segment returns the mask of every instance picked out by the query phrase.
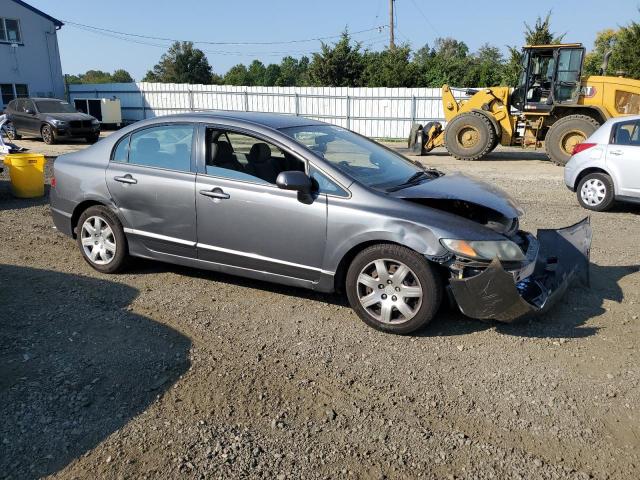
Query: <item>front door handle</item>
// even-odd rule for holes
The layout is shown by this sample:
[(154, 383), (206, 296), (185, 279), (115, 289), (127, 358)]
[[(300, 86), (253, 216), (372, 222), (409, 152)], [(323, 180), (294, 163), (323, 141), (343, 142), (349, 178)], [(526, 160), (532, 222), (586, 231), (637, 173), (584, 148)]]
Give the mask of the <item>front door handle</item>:
[(623, 155), (623, 151), (619, 150), (611, 150), (609, 153), (613, 155), (614, 155), (618, 156)]
[(215, 188), (212, 190), (200, 190), (199, 192), (200, 194), (211, 198), (218, 199), (229, 199), (230, 195), (219, 188)]
[(124, 176), (118, 176), (114, 177), (114, 180), (121, 183), (130, 184), (137, 184), (137, 180), (130, 175), (131, 174), (128, 174)]

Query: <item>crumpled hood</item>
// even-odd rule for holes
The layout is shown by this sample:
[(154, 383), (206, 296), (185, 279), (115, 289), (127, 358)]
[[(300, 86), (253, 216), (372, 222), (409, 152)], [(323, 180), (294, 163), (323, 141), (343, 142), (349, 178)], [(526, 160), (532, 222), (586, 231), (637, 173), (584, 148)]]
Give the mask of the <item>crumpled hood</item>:
[(394, 197), (404, 199), (434, 199), (461, 200), (492, 209), (509, 218), (517, 218), (524, 213), (518, 203), (502, 190), (492, 185), (460, 173), (446, 174), (432, 180), (426, 181), (388, 194)]

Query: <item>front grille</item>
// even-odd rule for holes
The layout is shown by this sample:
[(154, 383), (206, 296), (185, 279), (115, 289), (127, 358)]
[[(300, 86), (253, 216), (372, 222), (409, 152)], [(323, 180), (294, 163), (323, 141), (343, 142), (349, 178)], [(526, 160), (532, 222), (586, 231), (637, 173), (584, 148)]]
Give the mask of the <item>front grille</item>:
[(70, 121), (69, 124), (71, 128), (90, 128), (92, 124), (91, 125), (91, 120), (84, 120), (80, 121), (76, 120), (77, 121)]

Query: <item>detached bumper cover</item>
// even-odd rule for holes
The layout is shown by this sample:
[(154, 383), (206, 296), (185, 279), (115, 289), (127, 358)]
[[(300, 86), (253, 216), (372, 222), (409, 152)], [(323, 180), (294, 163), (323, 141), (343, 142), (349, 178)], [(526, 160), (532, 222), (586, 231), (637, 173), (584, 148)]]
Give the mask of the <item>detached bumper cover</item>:
[(451, 290), (462, 313), (472, 318), (510, 322), (520, 318), (545, 312), (562, 296), (569, 285), (574, 281), (579, 281), (585, 285), (589, 285), (589, 258), (592, 236), (592, 232), (589, 217), (572, 226), (556, 230), (539, 230), (537, 236), (540, 248), (534, 271), (530, 276), (516, 283), (513, 274), (504, 270), (499, 260), (495, 259), (481, 274), (465, 279), (450, 279)]

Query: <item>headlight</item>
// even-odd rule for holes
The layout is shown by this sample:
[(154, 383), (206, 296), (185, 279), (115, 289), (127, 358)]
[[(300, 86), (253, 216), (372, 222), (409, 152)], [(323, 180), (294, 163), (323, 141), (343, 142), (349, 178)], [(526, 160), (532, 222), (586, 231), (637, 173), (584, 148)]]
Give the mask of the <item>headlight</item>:
[(491, 260), (497, 257), (499, 260), (508, 261), (522, 261), (526, 258), (519, 246), (510, 240), (492, 241), (468, 241), (452, 239), (441, 239), (442, 245), (450, 251), (460, 256), (474, 259)]
[(51, 122), (52, 123), (56, 126), (59, 127), (65, 127), (67, 124), (67, 122), (62, 120), (52, 119)]
[(96, 119), (95, 118), (91, 120), (92, 125), (98, 125), (101, 123)]

